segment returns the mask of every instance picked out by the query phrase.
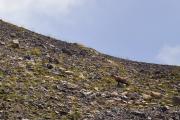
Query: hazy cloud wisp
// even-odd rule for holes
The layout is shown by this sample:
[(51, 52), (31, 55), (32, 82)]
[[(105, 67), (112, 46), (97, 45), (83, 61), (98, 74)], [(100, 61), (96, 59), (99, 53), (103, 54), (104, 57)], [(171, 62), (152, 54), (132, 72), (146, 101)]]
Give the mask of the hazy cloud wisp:
[(86, 1), (87, 0), (12, 0), (14, 1), (10, 0), (0, 0), (0, 13), (14, 13), (18, 11), (18, 12), (31, 11), (34, 9), (32, 8), (36, 8), (37, 11), (40, 11), (38, 10), (45, 12), (51, 12), (53, 11), (57, 13), (58, 12), (64, 13), (68, 12), (71, 8), (71, 7), (75, 6), (80, 5)]
[(175, 46), (171, 46), (165, 45), (160, 51), (158, 55), (157, 54), (157, 59), (160, 63), (174, 65), (180, 65), (180, 45)]
[(40, 15), (44, 16), (44, 17), (48, 16), (56, 18), (58, 18), (58, 16), (61, 16), (66, 15), (70, 13), (74, 7), (77, 7), (82, 5), (88, 0), (0, 0), (0, 15), (3, 19), (20, 24), (26, 24), (26, 22), (32, 20)]

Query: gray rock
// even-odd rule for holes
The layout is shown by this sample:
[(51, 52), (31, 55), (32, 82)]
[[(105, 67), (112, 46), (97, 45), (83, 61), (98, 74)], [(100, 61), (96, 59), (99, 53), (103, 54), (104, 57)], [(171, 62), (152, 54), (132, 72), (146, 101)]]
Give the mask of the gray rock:
[(132, 114), (139, 117), (143, 118), (147, 117), (146, 116), (144, 112), (137, 111), (134, 111), (130, 113)]
[(49, 69), (53, 69), (55, 67), (51, 64), (47, 64), (46, 67)]
[(130, 100), (136, 100), (140, 98), (140, 95), (138, 93), (134, 92), (135, 93), (128, 93), (127, 96)]
[(180, 105), (180, 96), (174, 96), (172, 99), (173, 103), (177, 105)]
[(11, 47), (14, 48), (20, 48), (20, 44), (18, 39), (14, 39), (13, 41), (12, 39)]
[(16, 33), (10, 33), (10, 37), (16, 37), (17, 36)]
[(0, 45), (5, 45), (5, 42), (1, 41), (0, 40)]

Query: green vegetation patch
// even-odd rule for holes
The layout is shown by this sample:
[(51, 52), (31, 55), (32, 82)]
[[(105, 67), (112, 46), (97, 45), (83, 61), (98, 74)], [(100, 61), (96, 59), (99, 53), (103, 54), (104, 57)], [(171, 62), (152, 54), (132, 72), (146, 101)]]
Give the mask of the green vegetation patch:
[(0, 71), (0, 77), (4, 77), (5, 74), (4, 73), (1, 69)]
[(38, 48), (33, 48), (30, 52), (31, 55), (40, 56), (41, 54), (41, 50)]

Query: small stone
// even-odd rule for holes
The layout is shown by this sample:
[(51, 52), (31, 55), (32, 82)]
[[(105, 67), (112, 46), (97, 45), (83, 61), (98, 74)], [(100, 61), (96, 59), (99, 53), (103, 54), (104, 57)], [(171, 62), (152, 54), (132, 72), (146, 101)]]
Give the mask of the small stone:
[(98, 91), (99, 91), (99, 88), (98, 87), (94, 87), (95, 90)]
[(129, 93), (126, 91), (120, 94), (123, 96), (125, 96)]
[(20, 44), (18, 39), (16, 39), (12, 40), (12, 42), (11, 47), (16, 48), (20, 48), (20, 45), (18, 44)]
[(19, 40), (18, 39), (14, 39), (12, 42), (15, 44), (19, 44)]
[(102, 97), (104, 98), (108, 96), (107, 95), (106, 93), (102, 93), (101, 96)]
[(82, 120), (90, 120), (87, 118), (93, 118), (95, 116), (90, 113), (86, 113), (85, 116), (86, 114), (86, 118)]
[(73, 56), (73, 53), (70, 49), (64, 48), (62, 50), (63, 54), (64, 53), (71, 56), (72, 54)]
[(53, 69), (54, 68), (53, 65), (49, 64), (48, 64), (45, 66), (49, 69)]
[(61, 71), (65, 71), (66, 69), (62, 67), (58, 67), (59, 70)]
[(142, 95), (144, 100), (151, 100), (152, 98), (152, 96), (151, 95), (143, 94)]
[(114, 98), (112, 99), (118, 102), (121, 102), (123, 100), (120, 98)]
[(10, 37), (16, 37), (16, 33), (10, 33)]
[(106, 102), (107, 104), (111, 104), (115, 103), (115, 100), (107, 100)]
[(16, 58), (19, 60), (23, 60), (23, 58), (21, 57)]
[(111, 60), (107, 59), (107, 62), (113, 65), (118, 65), (118, 64)]
[(169, 110), (170, 109), (169, 106), (164, 106), (160, 108), (162, 112), (165, 112)]
[(31, 60), (33, 58), (29, 55), (27, 55), (23, 57), (25, 58), (23, 59), (27, 60)]
[(72, 71), (65, 71), (65, 74), (70, 75), (74, 75), (74, 72)]
[(1, 41), (0, 40), (0, 45), (5, 45), (5, 42)]
[(59, 64), (60, 63), (58, 59), (50, 57), (48, 58), (50, 63)]
[(106, 114), (106, 116), (114, 117), (115, 116), (111, 111), (107, 110), (105, 114)]
[(67, 98), (71, 100), (75, 100), (76, 98), (73, 96), (67, 96)]
[(79, 78), (81, 79), (85, 79), (85, 75), (84, 77), (83, 73), (80, 73)]
[(92, 91), (88, 91), (88, 90), (83, 89), (82, 88), (81, 93), (86, 97), (92, 94)]
[(51, 72), (55, 75), (61, 75), (61, 72), (55, 69)]
[(157, 99), (158, 99), (162, 98), (162, 94), (161, 93), (152, 91), (151, 94), (151, 96)]
[(136, 116), (138, 116), (142, 118), (145, 118), (146, 116), (144, 112), (136, 111), (132, 111), (134, 112), (130, 112)]
[(140, 95), (138, 93), (134, 92), (135, 93), (128, 93), (127, 96), (130, 100), (136, 100), (140, 98)]
[(153, 119), (149, 116), (148, 115), (147, 120), (151, 120)]
[(118, 93), (114, 91), (115, 92), (113, 92), (109, 95), (112, 97), (118, 97), (120, 95)]
[(66, 84), (68, 89), (74, 89), (78, 88), (78, 85), (67, 82), (69, 83)]
[(91, 107), (92, 106), (96, 106), (98, 104), (97, 101), (92, 101), (94, 102), (90, 102)]
[(66, 91), (66, 89), (73, 90), (77, 89), (78, 87), (78, 85), (65, 81), (61, 81), (61, 84), (57, 85), (56, 88), (61, 91)]

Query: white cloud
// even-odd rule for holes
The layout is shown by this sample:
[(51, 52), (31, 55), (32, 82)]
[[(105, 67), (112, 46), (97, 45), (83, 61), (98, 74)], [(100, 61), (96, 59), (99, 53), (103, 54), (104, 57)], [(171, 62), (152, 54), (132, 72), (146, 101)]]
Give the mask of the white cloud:
[(176, 65), (180, 65), (180, 45), (175, 46), (171, 46), (165, 45), (160, 51), (158, 55), (157, 56), (157, 60), (162, 63), (165, 64)]
[(48, 13), (54, 11), (54, 12), (67, 13), (72, 7), (80, 5), (86, 1), (87, 0), (0, 0), (0, 12), (3, 13), (12, 13), (20, 12), (33, 11), (34, 9), (37, 10), (36, 12), (40, 11), (38, 10)]
[(15, 24), (19, 26), (22, 26), (28, 29), (30, 29), (36, 32), (52, 36), (55, 37), (62, 33), (60, 33), (58, 28), (62, 27), (63, 25), (70, 24), (76, 24), (76, 21), (73, 19), (76, 19), (74, 15), (79, 8), (89, 5), (89, 3), (93, 3), (91, 2), (95, 0), (0, 0), (0, 19), (2, 19), (8, 22)]
[[(75, 8), (79, 7), (85, 4), (89, 0), (0, 0), (0, 16), (1, 18), (14, 23), (21, 25), (29, 26), (30, 28), (30, 25), (41, 23), (46, 20), (47, 19), (51, 18), (52, 19), (59, 19), (56, 21), (61, 20), (58, 22), (61, 22), (63, 18), (70, 14), (74, 9)], [(43, 21), (42, 20), (43, 18)]]

